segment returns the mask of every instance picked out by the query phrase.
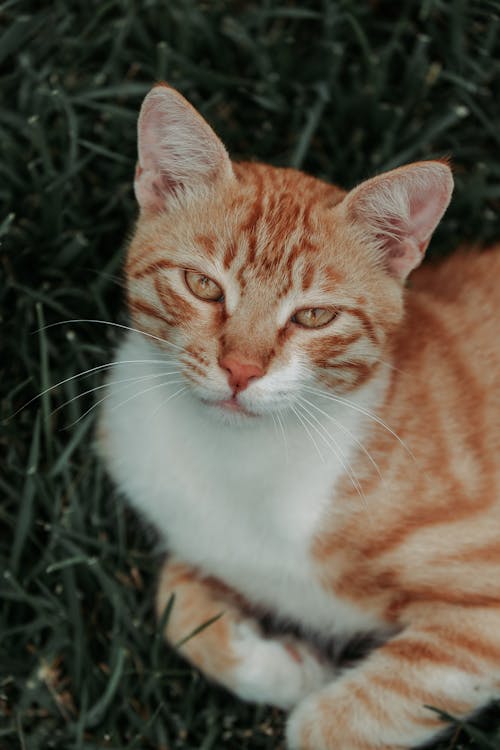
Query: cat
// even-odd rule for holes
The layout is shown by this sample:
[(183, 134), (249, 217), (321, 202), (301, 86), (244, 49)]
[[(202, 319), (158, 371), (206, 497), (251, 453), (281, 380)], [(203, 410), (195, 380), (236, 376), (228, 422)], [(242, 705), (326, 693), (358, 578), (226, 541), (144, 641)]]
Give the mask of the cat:
[[(406, 285), (408, 274), (420, 264), (431, 237), (449, 202), (454, 182), (447, 161), (419, 161), (373, 177), (348, 192), (295, 170), (254, 163), (233, 163), (212, 128), (176, 90), (160, 83), (145, 97), (138, 121), (138, 160), (134, 185), (140, 212), (128, 252), (125, 271), (131, 328), (117, 353), (100, 419), (100, 448), (114, 480), (136, 510), (157, 528), (169, 552), (159, 577), (157, 608), (159, 618), (175, 594), (166, 629), (166, 640), (175, 645), (204, 623), (208, 625), (179, 648), (207, 676), (247, 700), (267, 703), (289, 710), (286, 745), (293, 750), (400, 750), (431, 741), (448, 726), (440, 711), (464, 718), (500, 694), (500, 376), (498, 280), (500, 276), (500, 248), (474, 253), (461, 250), (435, 267), (423, 266)], [(317, 643), (343, 643), (363, 634), (373, 635), (379, 644), (360, 661), (344, 669), (325, 657)], [(261, 627), (259, 613), (272, 614), (283, 630), (270, 634)]]

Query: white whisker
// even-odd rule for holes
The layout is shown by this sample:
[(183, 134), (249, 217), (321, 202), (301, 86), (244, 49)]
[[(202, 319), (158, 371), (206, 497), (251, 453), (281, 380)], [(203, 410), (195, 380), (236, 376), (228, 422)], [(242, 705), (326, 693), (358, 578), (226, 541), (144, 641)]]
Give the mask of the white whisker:
[(394, 364), (390, 363), (378, 358), (376, 358), (376, 362), (387, 368), (399, 373), (405, 374), (409, 373), (406, 371), (393, 365)]
[[(133, 399), (153, 389), (179, 382), (184, 382), (181, 378), (180, 380), (166, 381), (156, 385), (151, 388), (135, 393), (129, 398), (112, 408), (113, 411), (124, 405)], [(68, 429), (72, 427), (84, 418), (106, 400), (110, 398), (113, 394), (107, 394), (96, 402), (79, 417), (68, 425), (66, 425), (64, 429)], [(126, 386), (121, 390), (127, 390), (127, 386)]]
[[(187, 384), (177, 391), (167, 397), (159, 406), (152, 415), (152, 419), (156, 417), (159, 412), (167, 403), (175, 398), (180, 395), (188, 389)], [(181, 380), (177, 382), (182, 382)]]
[(274, 433), (275, 431), (276, 438), (278, 438), (278, 429), (276, 420), (275, 416), (273, 412), (271, 412), (270, 415), (272, 419), (274, 428)]
[(370, 453), (360, 440), (355, 437), (352, 432), (335, 417), (322, 409), (312, 402), (300, 395), (301, 400), (329, 419), (343, 432), (348, 435), (359, 448), (363, 451), (374, 467), (381, 481), (384, 482), (378, 465)]
[[(306, 414), (317, 423), (323, 432), (305, 416), (304, 417), (310, 425), (317, 433), (323, 441), (330, 449), (334, 454), (337, 459), (348, 476), (353, 486), (367, 506), (366, 497), (358, 480), (356, 477), (351, 465), (342, 458), (345, 454), (340, 455), (341, 450), (336, 440), (316, 416), (312, 414), (303, 404), (299, 404)], [(325, 433), (334, 445), (330, 444), (323, 433)]]
[(312, 442), (315, 448), (322, 463), (326, 463), (324, 457), (320, 450), (318, 445), (315, 440), (313, 436), (309, 430), (306, 423), (302, 417), (300, 413), (294, 406), (290, 405), (290, 408), (304, 428), (304, 429)]
[(276, 418), (282, 434), (285, 449), (286, 463), (289, 464), (289, 451), (288, 444), (286, 436), (286, 432), (284, 426), (282, 418), (279, 412), (276, 412)]
[(157, 384), (137, 393), (135, 393), (124, 401), (112, 407), (112, 411), (115, 411), (119, 408), (125, 405), (134, 399), (145, 394), (163, 387), (169, 385), (185, 382), (183, 378), (179, 378), (181, 379), (167, 381)]
[(380, 364), (388, 368), (401, 373), (407, 372), (382, 359), (376, 355), (372, 355), (368, 353), (360, 353), (358, 357), (356, 357), (353, 355), (344, 359), (338, 360), (338, 364), (358, 364), (362, 361), (367, 360), (375, 364)]
[(112, 367), (124, 364), (144, 364), (148, 363), (163, 364), (176, 364), (176, 360), (159, 359), (143, 359), (131, 360), (113, 361), (87, 369), (87, 370), (77, 373), (54, 384), (43, 390), (20, 407), (12, 414), (10, 418), (15, 416), (25, 408), (35, 401), (51, 391), (69, 382), (74, 379), (87, 376), (93, 373)]
[(391, 434), (400, 444), (409, 455), (415, 460), (415, 456), (411, 450), (399, 436), (379, 417), (373, 412), (361, 406), (339, 396), (332, 394), (328, 394), (316, 388), (313, 388), (309, 386), (304, 386), (304, 389), (321, 397), (344, 405), (364, 415), (381, 426)]
[(54, 327), (66, 324), (83, 323), (90, 323), (106, 325), (137, 333), (160, 342), (177, 350), (184, 351), (186, 348), (168, 341), (162, 338), (146, 332), (123, 324), (119, 324), (114, 322), (97, 319), (72, 319), (70, 320), (60, 321), (50, 324), (45, 325), (40, 328), (35, 330), (35, 333)]
[(89, 394), (108, 387), (125, 383), (136, 382), (140, 382), (160, 377), (165, 377), (172, 374), (179, 374), (178, 370), (174, 371), (164, 372), (137, 376), (113, 381), (109, 381), (82, 392), (76, 395), (72, 398), (66, 401), (60, 405), (51, 412), (51, 416), (56, 413), (76, 400)]

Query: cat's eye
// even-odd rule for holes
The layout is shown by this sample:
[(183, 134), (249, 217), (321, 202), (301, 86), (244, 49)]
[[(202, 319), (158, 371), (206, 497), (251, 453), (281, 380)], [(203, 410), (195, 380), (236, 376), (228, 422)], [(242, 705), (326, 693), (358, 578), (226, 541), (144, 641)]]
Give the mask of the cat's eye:
[(195, 297), (207, 301), (222, 302), (224, 298), (223, 292), (220, 286), (214, 281), (206, 275), (194, 271), (186, 270), (185, 273), (185, 280), (186, 284)]
[(324, 326), (331, 322), (338, 314), (338, 311), (327, 308), (306, 308), (297, 311), (290, 320), (305, 328), (319, 328)]

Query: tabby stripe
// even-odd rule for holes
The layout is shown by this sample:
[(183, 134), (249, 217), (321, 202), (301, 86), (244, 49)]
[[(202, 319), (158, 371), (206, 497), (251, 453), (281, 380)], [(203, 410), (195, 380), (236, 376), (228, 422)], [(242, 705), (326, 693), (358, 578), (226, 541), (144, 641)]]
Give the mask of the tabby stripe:
[(261, 175), (258, 170), (252, 174), (254, 185), (254, 201), (250, 208), (246, 217), (242, 223), (240, 228), (241, 232), (250, 233), (254, 231), (259, 218), (261, 217), (263, 210), (263, 180)]
[(193, 307), (182, 297), (176, 293), (166, 279), (161, 276), (157, 276), (154, 280), (154, 285), (161, 303), (168, 314), (172, 316), (176, 323), (189, 319), (193, 315), (194, 311)]
[(157, 248), (145, 246), (141, 246), (140, 253), (137, 258), (137, 254), (129, 255), (126, 260), (126, 265), (125, 270), (127, 275), (133, 275), (138, 268), (143, 264), (146, 257), (150, 257), (155, 251)]
[(433, 643), (435, 642), (408, 636), (403, 639), (399, 640), (388, 641), (384, 647), (384, 652), (387, 656), (391, 657), (400, 662), (402, 661), (414, 665), (420, 665), (426, 662), (430, 662), (436, 665), (442, 665), (456, 667), (466, 672), (475, 674), (480, 673), (469, 653), (468, 658), (464, 654), (459, 655), (454, 651), (449, 649), (449, 644), (442, 642)]
[(442, 629), (438, 627), (431, 627), (427, 628), (423, 627), (423, 632), (436, 635), (446, 641), (448, 648), (462, 650), (484, 661), (495, 664), (500, 664), (500, 645), (489, 642), (486, 642), (478, 636), (469, 636), (461, 631), (451, 632)]
[(141, 279), (146, 277), (157, 272), (162, 269), (171, 269), (177, 267), (173, 263), (164, 258), (159, 258), (156, 260), (154, 260), (147, 265), (134, 272), (129, 272), (132, 278), (137, 279)]
[(223, 265), (225, 269), (229, 268), (233, 262), (238, 252), (238, 248), (237, 244), (235, 240), (231, 240), (227, 245), (223, 260)]
[[(492, 542), (489, 542), (477, 547), (468, 547), (463, 549), (464, 556), (469, 564), (481, 562), (482, 563), (498, 565), (500, 556), (500, 542), (496, 541)], [(441, 555), (436, 559), (436, 564), (443, 565), (454, 562), (456, 559), (456, 553), (451, 553), (449, 554)]]
[(313, 203), (314, 202), (310, 201), (304, 205), (303, 204), (301, 219), (304, 229), (305, 233), (311, 234), (313, 230), (311, 219), (311, 212), (313, 207)]
[(217, 252), (217, 247), (215, 239), (213, 236), (203, 235), (197, 235), (194, 239), (203, 249), (208, 256), (212, 258), (216, 256)]
[[(403, 611), (416, 603), (438, 603), (461, 607), (465, 609), (485, 608), (500, 609), (500, 593), (493, 595), (477, 593), (468, 589), (453, 592), (444, 590), (442, 585), (434, 587), (421, 585), (411, 588), (403, 587), (394, 594), (386, 610), (385, 617), (389, 620), (399, 620)], [(370, 587), (368, 583), (366, 590), (366, 596), (372, 594), (377, 595), (377, 586)], [(378, 588), (378, 595), (387, 595), (387, 589)], [(356, 598), (353, 591), (352, 596)]]
[[(187, 567), (172, 562), (172, 576), (168, 561), (164, 566), (159, 583), (156, 605), (157, 616), (161, 617), (173, 591), (180, 584), (167, 626), (165, 635), (170, 642), (174, 644), (188, 635), (195, 628), (230, 608), (226, 600), (218, 597), (217, 588), (211, 586), (209, 581), (199, 579), (198, 575)], [(212, 623), (209, 627), (197, 634), (196, 638), (188, 640), (182, 647), (182, 651), (201, 668), (214, 678), (220, 678), (223, 674), (231, 671), (238, 663), (231, 647), (231, 632), (229, 618), (222, 617)]]
[(145, 302), (141, 300), (135, 299), (130, 299), (128, 302), (129, 307), (136, 312), (158, 320), (168, 325), (172, 324), (155, 308), (151, 306)]
[(336, 285), (340, 284), (343, 280), (342, 276), (338, 270), (328, 265), (324, 270), (322, 276), (329, 281), (331, 284)]
[(370, 364), (362, 361), (349, 361), (331, 362), (328, 360), (324, 366), (325, 368), (337, 370), (362, 371), (363, 373), (370, 372), (378, 367), (379, 363), (375, 362)]
[[(420, 703), (421, 706), (433, 705), (437, 708), (441, 707), (450, 713), (456, 716), (464, 716), (470, 713), (472, 707), (470, 703), (466, 701), (460, 701), (449, 696), (441, 697), (424, 689), (413, 682), (410, 684), (402, 678), (397, 676), (395, 673), (387, 676), (381, 673), (373, 674), (368, 678), (370, 683), (385, 691), (396, 694), (414, 703)], [(414, 722), (420, 725), (422, 717), (415, 717), (413, 713)], [(438, 721), (444, 722), (437, 717)]]
[(302, 289), (305, 293), (311, 286), (314, 279), (315, 273), (315, 268), (313, 262), (308, 262), (305, 267), (303, 271), (302, 280)]
[[(434, 505), (419, 507), (407, 511), (402, 518), (393, 527), (389, 526), (387, 532), (379, 537), (375, 545), (371, 539), (363, 548), (363, 553), (371, 558), (379, 558), (403, 544), (408, 537), (415, 535), (422, 529), (449, 524), (450, 520), (450, 505), (449, 500), (447, 496), (439, 506)], [(478, 498), (469, 498), (461, 492), (457, 482), (453, 482), (451, 486), (455, 485), (453, 494), (454, 500), (452, 519), (454, 523), (473, 517), (483, 512), (490, 504), (490, 498), (486, 497), (482, 501)], [(439, 450), (438, 436), (433, 433), (433, 439), (436, 444), (436, 449), (441, 457), (443, 453)]]
[(359, 319), (363, 326), (369, 339), (375, 344), (378, 344), (378, 339), (375, 333), (374, 326), (367, 314), (362, 310), (358, 308), (351, 308), (343, 307), (342, 310), (347, 313), (350, 314)]

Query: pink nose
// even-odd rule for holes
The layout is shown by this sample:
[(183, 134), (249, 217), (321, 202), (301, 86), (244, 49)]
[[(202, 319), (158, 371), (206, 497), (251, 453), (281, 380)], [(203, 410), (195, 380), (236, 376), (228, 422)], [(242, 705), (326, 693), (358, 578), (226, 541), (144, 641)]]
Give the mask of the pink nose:
[(254, 362), (247, 360), (244, 356), (237, 353), (231, 353), (224, 356), (219, 362), (221, 368), (227, 371), (228, 375), (228, 382), (231, 388), (235, 391), (240, 391), (244, 390), (248, 387), (250, 380), (256, 379), (260, 377), (264, 374), (263, 370), (259, 365)]

